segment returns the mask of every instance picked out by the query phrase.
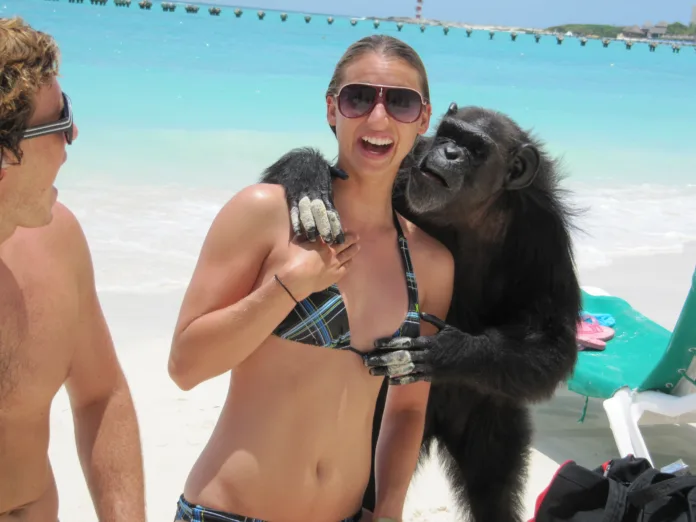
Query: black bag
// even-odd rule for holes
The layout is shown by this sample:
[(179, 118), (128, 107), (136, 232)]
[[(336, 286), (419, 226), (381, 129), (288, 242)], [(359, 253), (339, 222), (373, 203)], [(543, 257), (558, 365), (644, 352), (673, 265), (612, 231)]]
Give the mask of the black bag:
[(696, 476), (689, 475), (679, 476), (654, 469), (647, 459), (629, 457), (610, 460), (593, 471), (578, 465), (573, 461), (568, 461), (561, 465), (548, 486), (537, 498), (535, 516), (528, 522), (696, 522)]

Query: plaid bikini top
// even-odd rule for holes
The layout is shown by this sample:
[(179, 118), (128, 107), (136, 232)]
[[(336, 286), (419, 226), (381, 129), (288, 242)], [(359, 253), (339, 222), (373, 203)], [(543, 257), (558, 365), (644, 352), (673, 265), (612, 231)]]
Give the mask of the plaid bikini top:
[[(288, 315), (272, 333), (284, 339), (323, 347), (356, 351), (350, 346), (351, 338), (347, 311), (338, 287), (336, 283), (322, 291), (314, 293), (297, 304)], [(398, 241), (405, 273), (408, 298), (408, 310), (404, 321), (392, 337), (418, 337), (420, 333), (420, 322), (417, 284), (409, 252), (408, 244), (398, 220), (397, 214), (394, 212), (394, 223), (397, 231)]]

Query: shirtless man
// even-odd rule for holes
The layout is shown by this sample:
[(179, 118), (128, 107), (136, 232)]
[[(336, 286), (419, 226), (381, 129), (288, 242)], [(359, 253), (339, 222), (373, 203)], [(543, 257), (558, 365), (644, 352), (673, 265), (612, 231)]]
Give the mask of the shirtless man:
[(51, 401), (64, 383), (68, 392), (74, 419), (78, 453), (99, 521), (145, 521), (144, 487), (138, 425), (131, 397), (97, 298), (90, 253), (80, 226), (70, 210), (56, 202), (55, 178), (66, 157), (66, 145), (78, 137), (69, 101), (57, 81), (59, 52), (52, 38), (27, 26), (21, 19), (0, 19), (0, 151), (3, 161), (0, 170), (0, 522), (48, 522), (58, 520), (57, 490), (48, 456)]

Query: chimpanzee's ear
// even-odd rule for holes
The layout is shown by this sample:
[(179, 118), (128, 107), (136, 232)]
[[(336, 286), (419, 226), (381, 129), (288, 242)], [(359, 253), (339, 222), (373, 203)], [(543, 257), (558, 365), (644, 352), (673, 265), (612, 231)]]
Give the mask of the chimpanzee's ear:
[(517, 190), (528, 187), (534, 180), (537, 176), (540, 164), (540, 156), (536, 147), (530, 144), (524, 144), (516, 150), (513, 154), (504, 183), (505, 190)]

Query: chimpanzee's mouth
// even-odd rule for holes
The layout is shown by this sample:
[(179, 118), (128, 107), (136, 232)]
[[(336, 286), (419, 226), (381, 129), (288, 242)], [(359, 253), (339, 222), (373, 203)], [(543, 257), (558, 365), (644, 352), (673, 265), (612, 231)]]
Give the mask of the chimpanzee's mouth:
[(436, 181), (444, 187), (449, 188), (447, 183), (445, 179), (439, 174), (426, 166), (422, 166), (419, 171), (427, 178)]

